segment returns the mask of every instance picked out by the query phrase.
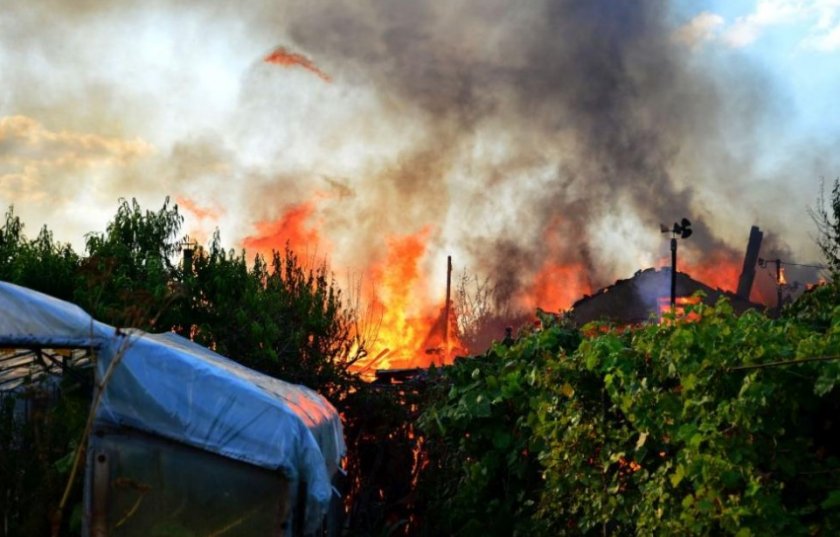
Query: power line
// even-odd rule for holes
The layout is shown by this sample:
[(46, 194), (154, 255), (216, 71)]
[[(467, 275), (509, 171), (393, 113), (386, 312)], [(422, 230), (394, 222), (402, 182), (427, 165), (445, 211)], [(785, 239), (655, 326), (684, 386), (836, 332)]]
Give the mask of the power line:
[(775, 361), (756, 364), (750, 364), (725, 368), (728, 371), (732, 371), (756, 369), (771, 367), (794, 365), (805, 363), (840, 360), (840, 355), (826, 355), (824, 356), (819, 356), (805, 357), (796, 359)]
[(782, 265), (794, 266), (805, 267), (823, 270), (827, 270), (829, 267), (822, 265), (803, 264), (784, 261), (780, 259), (767, 259), (759, 258), (757, 264), (761, 267), (765, 267), (771, 263), (778, 263)]
[(819, 265), (801, 264), (782, 261), (781, 262), (783, 265), (796, 266), (812, 268), (824, 270), (828, 270), (828, 267), (823, 265)]

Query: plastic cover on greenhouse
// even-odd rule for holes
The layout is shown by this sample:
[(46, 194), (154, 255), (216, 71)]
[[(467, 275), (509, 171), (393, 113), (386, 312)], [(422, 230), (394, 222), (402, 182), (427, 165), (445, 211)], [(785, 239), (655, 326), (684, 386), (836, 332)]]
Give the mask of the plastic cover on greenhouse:
[(173, 333), (151, 334), (136, 329), (120, 330), (96, 321), (77, 306), (16, 285), (0, 282), (0, 346), (89, 346), (97, 350), (97, 380), (104, 378), (111, 365), (115, 365), (96, 413), (97, 422), (132, 427), (228, 457), (269, 469), (282, 471), (290, 480), (304, 480), (308, 485), (307, 512), (311, 517), (326, 511), (332, 491), (330, 480), (346, 450), (339, 414), (327, 400), (312, 390), (261, 374)]

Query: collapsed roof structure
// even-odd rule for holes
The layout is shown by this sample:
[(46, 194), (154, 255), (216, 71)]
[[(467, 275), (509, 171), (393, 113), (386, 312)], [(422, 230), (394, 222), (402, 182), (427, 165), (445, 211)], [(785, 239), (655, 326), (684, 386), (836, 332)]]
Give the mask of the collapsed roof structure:
[[(613, 285), (603, 288), (594, 294), (586, 296), (574, 303), (570, 309), (569, 316), (576, 324), (581, 325), (591, 321), (600, 320), (625, 325), (638, 324), (659, 318), (668, 305), (668, 291), (670, 286), (671, 270), (667, 268), (657, 269), (649, 268), (635, 272), (634, 277), (616, 281)], [(688, 275), (678, 271), (676, 275), (676, 297), (689, 297), (701, 290), (705, 295), (703, 302), (714, 305), (722, 296), (728, 299), (735, 312), (740, 314), (749, 309), (763, 310), (764, 306), (751, 302), (738, 294), (719, 289), (715, 289), (692, 278)]]

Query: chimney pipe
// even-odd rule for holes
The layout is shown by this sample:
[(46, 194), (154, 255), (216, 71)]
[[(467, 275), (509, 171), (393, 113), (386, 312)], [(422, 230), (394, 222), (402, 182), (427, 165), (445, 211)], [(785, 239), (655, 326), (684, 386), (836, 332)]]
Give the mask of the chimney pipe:
[(751, 229), (742, 272), (739, 278), (737, 290), (737, 295), (746, 300), (749, 300), (752, 287), (755, 275), (755, 268), (763, 236), (763, 232), (756, 226), (752, 226)]

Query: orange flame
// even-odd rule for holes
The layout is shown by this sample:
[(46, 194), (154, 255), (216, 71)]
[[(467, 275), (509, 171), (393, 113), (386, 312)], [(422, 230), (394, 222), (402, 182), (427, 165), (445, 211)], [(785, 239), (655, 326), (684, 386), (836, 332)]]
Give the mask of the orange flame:
[[(445, 319), (445, 307), (427, 303), (425, 283), (420, 268), (420, 263), (426, 253), (426, 244), (432, 229), (427, 227), (413, 235), (387, 238), (387, 256), (370, 270), (372, 281), (374, 286), (373, 307), (382, 314), (376, 341), (369, 355), (374, 358), (358, 367), (379, 369), (392, 368), (427, 367), (433, 363), (439, 365), (451, 363), (453, 351), (460, 347), (457, 337), (454, 310), (450, 310), (449, 319)], [(445, 334), (448, 327), (448, 343)]]
[[(733, 254), (722, 251), (714, 251), (705, 254), (702, 263), (692, 262), (680, 262), (678, 270), (687, 274), (691, 277), (711, 287), (731, 292), (736, 292), (744, 261)], [(774, 286), (763, 285), (762, 279), (767, 279), (763, 272), (757, 272), (754, 279), (750, 295), (750, 300), (756, 303), (765, 305), (774, 304), (776, 300)]]
[(545, 263), (534, 279), (532, 284), (518, 299), (519, 304), (524, 310), (532, 312), (538, 307), (548, 311), (559, 311), (567, 309), (576, 301), (586, 294), (591, 293), (591, 285), (583, 265), (579, 263), (562, 264), (550, 261)]
[(561, 263), (556, 260), (565, 258), (570, 238), (575, 236), (574, 224), (558, 215), (546, 222), (542, 232), (542, 245), (547, 255), (546, 260), (532, 279), (532, 283), (520, 292), (516, 298), (516, 305), (522, 310), (532, 314), (539, 308), (548, 311), (557, 312), (567, 309), (576, 301), (592, 291), (586, 267), (580, 262)]
[(311, 60), (300, 54), (292, 52), (283, 47), (278, 47), (264, 58), (265, 62), (287, 67), (299, 66), (315, 74), (324, 81), (328, 83), (332, 82), (332, 78), (315, 65)]
[[(675, 302), (673, 311), (675, 320), (682, 320), (688, 322), (695, 322), (700, 319), (700, 315), (696, 312), (692, 311), (686, 314), (686, 306), (696, 305), (701, 302), (701, 296), (683, 296), (681, 297), (675, 297)], [(666, 296), (659, 298), (659, 304), (660, 322), (665, 322), (665, 315), (671, 312), (670, 297)]]
[(287, 244), (296, 253), (304, 252), (317, 247), (319, 243), (319, 235), (316, 229), (306, 225), (315, 210), (315, 202), (306, 202), (289, 206), (283, 214), (277, 220), (256, 222), (256, 233), (243, 238), (243, 246), (249, 250), (254, 250), (263, 254), (268, 254), (273, 250), (280, 250)]
[(705, 255), (702, 263), (679, 262), (678, 271), (686, 273), (692, 278), (705, 284), (710, 287), (732, 292), (736, 292), (742, 268), (742, 260), (722, 252), (712, 252)]

